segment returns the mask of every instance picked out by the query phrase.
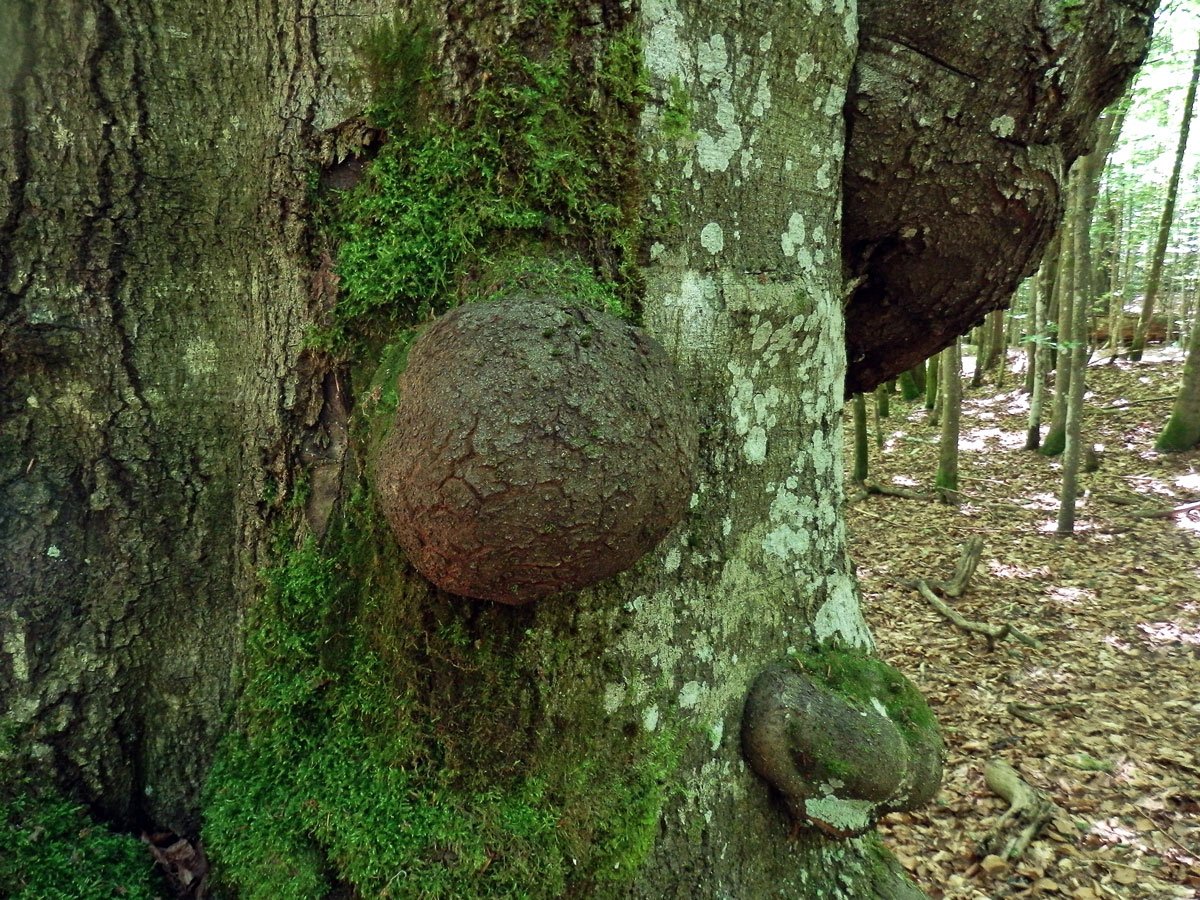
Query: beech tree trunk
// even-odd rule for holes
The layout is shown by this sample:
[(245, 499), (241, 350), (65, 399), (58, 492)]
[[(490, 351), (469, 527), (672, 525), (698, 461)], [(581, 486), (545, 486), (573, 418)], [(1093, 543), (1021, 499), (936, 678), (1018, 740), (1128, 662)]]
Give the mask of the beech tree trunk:
[(941, 429), (939, 447), (938, 467), (935, 482), (943, 502), (956, 505), (959, 501), (958, 488), (958, 451), (962, 398), (961, 357), (961, 341), (956, 341), (942, 351), (940, 366), (941, 390)]
[(335, 123), (349, 95), (329, 82), (316, 57), (345, 58), (345, 39), (314, 3), (258, 4), (205, 2), (155, 5), (6, 1), (0, 5), (0, 164), (6, 188), (0, 196), (2, 471), (0, 475), (0, 704), (41, 761), (78, 795), (117, 820), (195, 832), (200, 787), (235, 692), (243, 613), (264, 562), (264, 511), (295, 465), (336, 445), (337, 438), (316, 439), (333, 377), (300, 349), (304, 329), (326, 297), (309, 253), (306, 177), (314, 132)]
[(1166, 452), (1180, 452), (1192, 449), (1200, 442), (1200, 328), (1193, 317), (1188, 339), (1187, 351), (1181, 383), (1168, 420), (1156, 441), (1155, 449)]

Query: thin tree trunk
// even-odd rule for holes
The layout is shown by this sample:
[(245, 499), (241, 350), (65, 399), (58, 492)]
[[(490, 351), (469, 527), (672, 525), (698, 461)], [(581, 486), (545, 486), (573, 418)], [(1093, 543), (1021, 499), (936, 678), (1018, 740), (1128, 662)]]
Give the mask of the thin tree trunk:
[(1141, 310), (1130, 351), (1130, 358), (1135, 361), (1141, 359), (1155, 307), (1175, 208), (1179, 184), (1188, 138), (1200, 73), (1200, 44), (1198, 44), (1185, 99), (1173, 169), (1168, 183), (1163, 211), (1156, 237)]
[[(1037, 402), (1035, 418), (1032, 405), (1030, 416), (1031, 428), (1040, 428), (1041, 416), (1041, 398), (1037, 396), (1037, 380), (1041, 379), (1043, 396), (1049, 365), (1049, 330), (1047, 326), (1051, 296), (1056, 284), (1061, 236), (1061, 228), (1051, 241), (1035, 277), (1030, 302), (1031, 323), (1027, 342), (1027, 390)], [(1040, 442), (1040, 437), (1032, 447), (1027, 444), (1026, 449), (1036, 449)]]
[(996, 372), (995, 380), (998, 387), (1003, 387), (1006, 380), (1008, 364), (1007, 355), (1008, 348), (1005, 310), (1001, 309), (989, 314), (991, 329), (991, 339), (989, 347), (989, 358), (985, 369)]
[(854, 465), (852, 479), (859, 484), (867, 479), (869, 472), (869, 445), (867, 415), (867, 405), (864, 393), (856, 393), (853, 399), (854, 445)]
[(890, 387), (888, 382), (877, 386), (873, 393), (875, 413), (877, 418), (890, 418)]
[[(1041, 420), (1047, 381), (1046, 370), (1049, 360), (1045, 321), (1051, 285), (1046, 270), (1048, 264), (1045, 260), (1037, 278), (1037, 285), (1033, 295), (1033, 306), (1029, 361), (1031, 396), (1028, 417), (1026, 442), (1024, 446), (1026, 450), (1038, 450), (1041, 440)], [(1057, 237), (1052, 247), (1058, 244)]]
[[(1063, 476), (1057, 524), (1057, 534), (1073, 534), (1079, 469), (1083, 454), (1082, 420), (1087, 352), (1087, 312), (1091, 296), (1084, 279), (1082, 283), (1077, 281), (1072, 322), (1070, 362), (1070, 386), (1065, 419), (1065, 447), (1062, 466)], [(1077, 161), (1078, 174), (1074, 185), (1079, 216), (1073, 223), (1072, 235), (1077, 263), (1081, 263), (1087, 258), (1088, 194), (1092, 181), (1092, 171), (1099, 168), (1094, 157), (1084, 157)], [(1082, 271), (1082, 265), (1076, 265), (1076, 272)], [(1066, 365), (1059, 368), (1065, 373)]]
[(1077, 211), (1072, 201), (1065, 219), (1060, 228), (1061, 234), (1058, 273), (1054, 294), (1058, 308), (1058, 316), (1054, 334), (1054, 364), (1055, 378), (1051, 422), (1042, 442), (1041, 453), (1048, 456), (1055, 456), (1061, 453), (1065, 445), (1065, 422), (1070, 380), (1069, 350), (1066, 346), (1072, 333), (1075, 259), (1072, 239), (1073, 217)]
[(938, 466), (935, 482), (944, 503), (958, 504), (958, 448), (962, 395), (961, 368), (961, 339), (957, 339), (943, 351), (940, 365), (942, 386), (942, 414)]
[(988, 326), (986, 316), (985, 321), (972, 330), (970, 338), (975, 348), (974, 366), (970, 385), (973, 389), (982, 386), (987, 357), (990, 353), (990, 342), (991, 330)]
[(1200, 329), (1193, 315), (1189, 336), (1186, 359), (1180, 387), (1167, 422), (1156, 441), (1155, 449), (1161, 452), (1181, 452), (1189, 450), (1200, 444)]
[[(929, 358), (926, 379), (925, 402), (925, 408), (932, 413), (936, 407), (939, 395), (939, 368), (940, 352)], [(931, 424), (936, 424), (935, 419), (931, 416)]]

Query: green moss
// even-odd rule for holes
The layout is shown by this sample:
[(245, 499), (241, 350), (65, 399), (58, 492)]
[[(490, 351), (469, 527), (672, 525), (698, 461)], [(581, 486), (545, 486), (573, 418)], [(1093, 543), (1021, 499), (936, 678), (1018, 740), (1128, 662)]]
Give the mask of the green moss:
[(670, 82), (670, 94), (662, 111), (660, 129), (662, 136), (669, 140), (694, 140), (698, 135), (692, 128), (694, 113), (691, 96), (683, 86), (678, 75), (672, 75)]
[[(422, 583), (405, 577), (404, 563), (364, 494), (352, 500), (322, 549), (311, 539), (285, 551), (281, 564), (269, 573), (267, 594), (253, 616), (247, 640), (249, 677), (234, 733), (225, 741), (210, 778), (204, 834), (219, 878), (246, 900), (319, 898), (343, 882), (367, 898), (556, 898), (580, 884), (595, 898), (632, 876), (651, 845), (680, 744), (669, 734), (614, 740), (599, 733), (564, 747), (558, 730), (519, 726), (534, 703), (528, 674), (513, 666), (513, 656), (537, 634), (525, 629), (479, 632), (452, 606), (432, 604)], [(453, 673), (456, 685), (438, 685), (437, 673)], [(524, 759), (540, 759), (537, 771), (526, 771)]]
[(1155, 450), (1162, 452), (1185, 452), (1195, 447), (1200, 439), (1200, 427), (1193, 423), (1186, 422), (1183, 416), (1173, 413), (1155, 443)]
[[(649, 851), (681, 743), (668, 729), (652, 735), (612, 733), (604, 716), (581, 706), (568, 728), (540, 717), (545, 678), (569, 679), (580, 650), (533, 626), (528, 611), (482, 606), (437, 592), (411, 571), (363, 486), (336, 512), (322, 541), (283, 536), (261, 600), (248, 622), (245, 692), (208, 782), (204, 833), (217, 878), (246, 900), (318, 898), (349, 885), (356, 896), (400, 898), (558, 898), (570, 892), (595, 898), (618, 893)], [(397, 413), (396, 385), (412, 339), (430, 317), (455, 305), (518, 292), (553, 292), (624, 317), (636, 318), (642, 286), (635, 261), (642, 242), (642, 195), (635, 132), (647, 90), (636, 26), (598, 30), (573, 5), (558, 0), (523, 0), (503, 46), (477, 46), (482, 80), (456, 105), (433, 96), (429, 57), (436, 36), (415, 16), (369, 30), (358, 47), (364, 74), (373, 88), (366, 116), (388, 138), (356, 187), (329, 200), (340, 297), (324, 330), (310, 342), (347, 356), (359, 400), (352, 425), (354, 459), (367, 461)], [(281, 514), (298, 515), (293, 502)]]
[(872, 699), (882, 704), (888, 716), (904, 734), (906, 741), (912, 742), (926, 735), (938, 733), (937, 721), (921, 692), (901, 673), (878, 658), (829, 643), (809, 653), (795, 652), (792, 659), (805, 673), (821, 682), (852, 704), (864, 710), (874, 710)]
[(362, 74), (371, 86), (372, 100), (365, 113), (367, 120), (377, 127), (394, 134), (401, 134), (423, 119), (420, 104), (422, 89), (433, 77), (428, 61), (432, 46), (432, 31), (421, 19), (407, 21), (397, 12), (391, 19), (374, 25), (368, 29), (355, 48), (362, 67)]
[[(118, 897), (128, 900), (147, 900), (166, 895), (146, 847), (133, 836), (115, 834), (93, 820), (82, 806), (67, 800), (52, 791), (36, 787), (29, 778), (19, 777), (0, 785), (0, 896), (12, 900), (111, 900)], [(17, 770), (11, 758), (6, 759), (10, 774)]]
[(1039, 452), (1045, 456), (1052, 457), (1060, 455), (1064, 452), (1065, 447), (1066, 437), (1064, 428), (1052, 426), (1047, 433), (1044, 438)]
[(591, 72), (579, 71), (580, 27), (573, 4), (527, 1), (514, 24), (514, 34), (537, 33), (536, 55), (516, 42), (492, 49), (480, 65), (490, 76), (453, 112), (417, 116), (413, 111), (431, 105), (422, 99), (422, 86), (430, 80), (423, 60), (430, 44), (427, 29), (397, 23), (372, 31), (359, 47), (374, 88), (370, 117), (390, 136), (361, 183), (341, 199), (335, 228), (341, 294), (328, 329), (314, 343), (333, 347), (348, 337), (418, 322), (457, 303), (489, 295), (480, 282), (499, 257), (517, 251), (533, 261), (565, 256), (585, 261), (593, 287), (583, 295), (603, 308), (627, 313), (637, 309), (642, 286), (635, 259), (641, 240), (641, 188), (634, 133), (646, 90), (636, 29), (632, 25), (609, 37)]

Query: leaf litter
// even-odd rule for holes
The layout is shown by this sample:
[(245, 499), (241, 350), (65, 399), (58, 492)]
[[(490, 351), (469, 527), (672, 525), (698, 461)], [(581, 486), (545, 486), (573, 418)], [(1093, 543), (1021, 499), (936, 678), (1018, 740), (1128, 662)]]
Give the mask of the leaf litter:
[[(847, 508), (851, 552), (862, 584), (864, 610), (885, 659), (908, 675), (925, 693), (943, 725), (948, 752), (943, 788), (932, 804), (915, 812), (891, 815), (880, 823), (885, 842), (933, 900), (999, 900), (1003, 898), (1070, 898), (1074, 900), (1200, 898), (1200, 508), (1186, 506), (1200, 498), (1200, 451), (1161, 455), (1152, 449), (1179, 383), (1181, 362), (1168, 360), (1089, 367), (1085, 438), (1100, 452), (1099, 470), (1081, 474), (1075, 535), (1054, 534), (1061, 462), (1024, 449), (1029, 398), (1016, 387), (968, 389), (964, 397), (959, 466), (963, 502), (959, 507), (875, 494)], [(1017, 860), (979, 854), (979, 843), (1008, 807), (984, 785), (983, 768), (990, 759), (1006, 761), (1058, 806), (1058, 814)], [(928, 425), (926, 410), (893, 397), (881, 452), (873, 443), (870, 479), (881, 485), (931, 491), (936, 470), (938, 429)], [(949, 579), (963, 545), (972, 534), (984, 538), (984, 553), (964, 595), (951, 603), (968, 620), (1012, 625), (1043, 642), (1041, 649), (967, 635), (942, 618), (911, 585), (918, 579)]]

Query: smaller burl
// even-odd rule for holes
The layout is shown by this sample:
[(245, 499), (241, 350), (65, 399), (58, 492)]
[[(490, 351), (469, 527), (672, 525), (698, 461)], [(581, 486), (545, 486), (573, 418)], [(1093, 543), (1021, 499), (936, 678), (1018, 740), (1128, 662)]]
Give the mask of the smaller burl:
[(698, 441), (695, 410), (663, 348), (641, 330), (573, 301), (547, 297), (514, 297), (462, 306), (435, 321), (412, 346), (401, 382), (395, 425), (374, 460), (375, 485), (384, 512), (398, 540), (418, 570), (438, 587), (459, 595), (516, 604), (587, 586), (628, 568), (657, 543), (685, 514), (694, 484)]
[(752, 684), (743, 713), (742, 748), (753, 769), (781, 794), (796, 824), (808, 823), (830, 836), (847, 837), (864, 833), (886, 812), (915, 809), (933, 798), (941, 782), (944, 749), (934, 717), (917, 689), (901, 673), (874, 657), (844, 650), (830, 648), (767, 668)]

